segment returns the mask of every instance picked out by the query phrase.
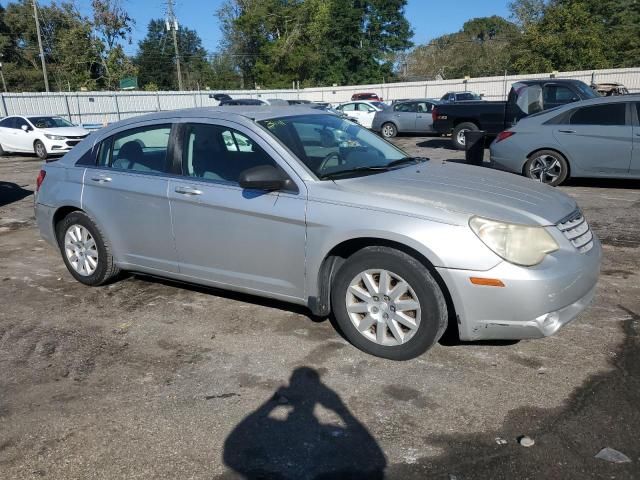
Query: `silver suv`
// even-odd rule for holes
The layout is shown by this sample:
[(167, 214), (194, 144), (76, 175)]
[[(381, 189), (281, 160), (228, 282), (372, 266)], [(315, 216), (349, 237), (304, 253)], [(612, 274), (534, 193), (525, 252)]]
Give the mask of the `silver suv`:
[(502, 172), (410, 156), (373, 133), (349, 121), (306, 107), (262, 107), (206, 108), (167, 112), (125, 120), (96, 132), (58, 162), (46, 164), (38, 177), (35, 211), (41, 235), (60, 250), (71, 275), (84, 284), (94, 286), (113, 280), (121, 270), (134, 271), (269, 297), (308, 306), (315, 315), (333, 314), (344, 335), (357, 347), (374, 355), (399, 360), (418, 356), (435, 343), (450, 324), (462, 340), (535, 338), (551, 335), (581, 312), (592, 300), (599, 273), (601, 248), (573, 199), (553, 188)]

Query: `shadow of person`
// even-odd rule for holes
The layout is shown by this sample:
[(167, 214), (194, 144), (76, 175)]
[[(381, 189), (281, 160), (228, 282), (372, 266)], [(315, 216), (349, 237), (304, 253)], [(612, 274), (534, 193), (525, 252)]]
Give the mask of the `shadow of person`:
[(0, 181), (0, 207), (19, 201), (28, 196), (33, 194), (32, 190), (27, 190), (14, 183), (4, 181)]
[[(223, 459), (227, 466), (248, 480), (274, 480), (383, 479), (386, 462), (383, 452), (367, 429), (355, 418), (336, 393), (321, 382), (317, 371), (308, 367), (300, 367), (293, 371), (288, 386), (279, 388), (272, 397), (238, 424), (225, 441)], [(313, 413), (318, 405), (336, 415), (341, 424), (321, 423)]]

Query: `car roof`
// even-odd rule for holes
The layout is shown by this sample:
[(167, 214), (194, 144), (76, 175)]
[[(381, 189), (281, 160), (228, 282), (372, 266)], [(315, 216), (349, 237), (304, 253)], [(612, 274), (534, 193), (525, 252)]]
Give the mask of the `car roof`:
[(546, 121), (551, 117), (554, 117), (570, 110), (577, 108), (588, 106), (613, 103), (636, 102), (640, 102), (640, 94), (630, 94), (628, 95), (612, 96), (600, 97), (578, 101), (559, 106), (555, 108), (539, 112), (533, 115), (523, 118), (522, 121), (529, 121), (529, 119), (542, 123)]
[(568, 83), (566, 84), (586, 83), (582, 81), (577, 79), (570, 79), (548, 78), (542, 78), (538, 79), (518, 80), (512, 83), (532, 84), (544, 82), (553, 83)]
[(109, 125), (100, 131), (107, 133), (118, 128), (143, 122), (170, 120), (177, 118), (214, 118), (224, 120), (237, 121), (243, 119), (247, 119), (251, 121), (260, 121), (275, 118), (298, 116), (307, 114), (320, 115), (327, 115), (325, 112), (301, 105), (291, 106), (247, 105), (233, 106), (204, 107), (163, 111), (132, 117)]

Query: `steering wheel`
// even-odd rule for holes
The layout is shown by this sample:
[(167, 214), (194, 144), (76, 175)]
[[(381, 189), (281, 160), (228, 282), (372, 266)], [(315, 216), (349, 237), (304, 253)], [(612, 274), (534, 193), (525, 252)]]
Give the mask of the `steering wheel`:
[(323, 158), (319, 165), (318, 170), (320, 173), (325, 168), (327, 164), (331, 159), (336, 158), (340, 163), (341, 159), (339, 152), (331, 152)]

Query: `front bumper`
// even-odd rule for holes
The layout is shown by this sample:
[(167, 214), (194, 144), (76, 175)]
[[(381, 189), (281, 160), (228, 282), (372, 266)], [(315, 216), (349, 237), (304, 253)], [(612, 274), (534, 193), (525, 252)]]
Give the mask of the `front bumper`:
[(43, 142), (45, 145), (47, 152), (51, 154), (63, 154), (68, 152), (82, 140), (82, 138), (69, 138), (71, 139), (60, 140), (56, 140), (44, 139)]
[[(460, 339), (467, 341), (501, 339), (521, 339), (540, 338), (552, 335), (589, 306), (595, 294), (602, 254), (599, 240), (594, 236), (594, 247), (587, 253), (581, 254), (577, 252), (557, 258), (548, 258), (538, 266), (526, 268), (504, 262), (485, 272), (458, 270), (442, 268), (437, 269), (449, 289), (457, 314)], [(471, 283), (470, 277), (479, 277), (500, 279), (506, 287), (479, 286)]]

